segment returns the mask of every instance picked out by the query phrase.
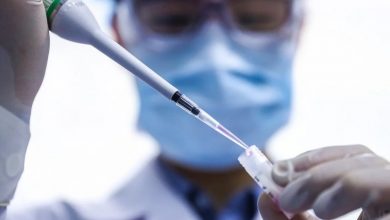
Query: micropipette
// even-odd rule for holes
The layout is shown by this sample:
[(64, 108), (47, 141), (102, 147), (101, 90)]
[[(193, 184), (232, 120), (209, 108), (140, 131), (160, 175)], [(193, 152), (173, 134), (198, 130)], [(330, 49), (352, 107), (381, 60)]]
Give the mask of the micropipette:
[(71, 41), (91, 45), (106, 55), (152, 87), (168, 99), (173, 101), (180, 107), (227, 138), (245, 149), (249, 147), (236, 136), (194, 103), (176, 88), (153, 71), (122, 47), (110, 38), (101, 30), (94, 17), (86, 5), (80, 0), (43, 0), (50, 30), (61, 37)]

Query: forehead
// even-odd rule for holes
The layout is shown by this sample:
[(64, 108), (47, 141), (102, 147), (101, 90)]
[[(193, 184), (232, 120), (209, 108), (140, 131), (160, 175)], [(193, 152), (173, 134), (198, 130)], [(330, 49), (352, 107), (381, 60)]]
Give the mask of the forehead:
[(268, 3), (277, 2), (292, 2), (290, 3), (296, 2), (300, 2), (303, 0), (115, 0), (116, 3), (125, 1), (132, 2), (137, 1), (135, 2), (140, 2), (144, 3), (149, 2), (205, 2), (216, 3), (220, 3), (232, 1), (244, 2), (247, 1), (258, 2), (256, 1), (263, 2), (270, 2)]
[[(247, 2), (252, 2), (253, 4), (257, 2), (261, 2), (269, 5), (270, 4), (278, 2), (284, 2), (289, 3), (290, 11), (291, 18), (295, 18), (300, 19), (304, 18), (305, 10), (305, 4), (306, 0), (114, 0), (118, 3), (129, 3), (124, 5), (131, 6), (129, 7), (125, 7), (133, 10), (137, 10), (133, 7), (136, 2), (143, 4), (148, 2), (153, 3), (153, 2), (158, 3), (158, 2), (162, 4), (167, 3), (173, 3), (175, 2), (180, 3), (178, 2), (185, 3), (195, 2), (197, 3), (201, 2), (206, 3), (223, 3), (234, 2), (237, 6), (241, 1), (242, 3)], [(118, 7), (122, 4), (117, 4)], [(265, 7), (263, 10), (267, 10)]]
[(151, 5), (155, 5), (157, 4), (163, 6), (164, 4), (169, 6), (180, 5), (182, 6), (188, 4), (188, 6), (202, 6), (213, 5), (218, 6), (216, 5), (230, 4), (234, 3), (234, 6), (237, 7), (241, 5), (245, 5), (247, 7), (251, 5), (258, 8), (261, 7), (275, 7), (280, 6), (284, 7), (291, 4), (296, 1), (290, 0), (118, 0), (121, 1), (126, 1), (131, 4), (144, 6)]
[(255, 3), (257, 2), (265, 4), (270, 4), (284, 2), (284, 3), (288, 3), (293, 6), (293, 11), (303, 11), (304, 7), (303, 8), (304, 2), (306, 0), (114, 0), (118, 3), (122, 2), (135, 3), (139, 3), (143, 4), (148, 3), (162, 3), (160, 4), (167, 3), (176, 3), (174, 2), (181, 3), (224, 3), (233, 2), (240, 3), (238, 2), (246, 3), (250, 2)]

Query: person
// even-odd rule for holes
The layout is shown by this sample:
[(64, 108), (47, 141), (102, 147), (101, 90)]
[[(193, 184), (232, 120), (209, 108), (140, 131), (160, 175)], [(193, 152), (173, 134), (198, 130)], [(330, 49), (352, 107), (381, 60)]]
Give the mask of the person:
[[(373, 219), (390, 220), (390, 162), (377, 155), (368, 148), (361, 145), (350, 145), (348, 146), (336, 146), (317, 149), (302, 154), (292, 159), (278, 162), (274, 165), (272, 173), (273, 180), (281, 186), (285, 187), (279, 199), (280, 208), (276, 205), (266, 196), (262, 196), (259, 203), (259, 208), (265, 220), (283, 220), (287, 219), (280, 210), (284, 210), (291, 213), (301, 213), (312, 208), (317, 216), (323, 219), (330, 219), (338, 217), (357, 209), (363, 208), (358, 220), (369, 220)], [(307, 213), (295, 215), (294, 220), (315, 220), (317, 218)]]
[[(291, 73), (303, 16), (302, 0), (240, 0), (218, 1), (188, 0), (118, 0), (113, 22), (113, 29), (118, 42), (151, 68), (178, 88), (239, 136), (252, 144), (264, 146), (269, 138), (288, 121), (291, 105)], [(65, 201), (37, 205), (21, 212), (7, 212), (7, 219), (43, 220), (48, 219), (255, 219), (261, 218), (257, 210), (257, 198), (260, 190), (241, 167), (237, 159), (242, 150), (207, 127), (195, 120), (167, 101), (141, 81), (136, 81), (140, 99), (139, 127), (156, 139), (160, 148), (160, 155), (152, 160), (132, 178), (105, 200), (85, 204)], [(4, 216), (22, 171), (24, 158), (29, 135), (28, 126), (32, 104), (44, 75), (49, 47), (48, 29), (42, 2), (38, 0), (5, 0), (0, 3), (1, 24), (2, 29), (0, 41), (2, 51), (0, 133), (1, 144), (0, 180), (0, 200)]]
[[(257, 209), (257, 197), (259, 189), (238, 164), (237, 158), (241, 150), (181, 112), (141, 82), (137, 82), (141, 105), (138, 126), (153, 136), (159, 144), (161, 153), (125, 184), (106, 200), (86, 204), (72, 203), (65, 201), (41, 205), (16, 213), (5, 213), (22, 172), (27, 143), (30, 137), (28, 126), (33, 101), (44, 76), (49, 48), (48, 29), (41, 0), (3, 0), (0, 4), (0, 28), (4, 31), (0, 33), (0, 141), (0, 218), (29, 220), (64, 219), (260, 219)], [(231, 0), (227, 1), (175, 0), (124, 0), (118, 2), (113, 24), (118, 42), (176, 86), (245, 140), (259, 146), (264, 146), (269, 138), (288, 121), (291, 104), (291, 73), (303, 17), (302, 0)]]

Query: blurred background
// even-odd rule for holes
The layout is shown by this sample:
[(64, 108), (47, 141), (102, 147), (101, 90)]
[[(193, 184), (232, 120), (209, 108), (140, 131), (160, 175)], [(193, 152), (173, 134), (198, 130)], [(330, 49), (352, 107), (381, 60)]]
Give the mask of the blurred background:
[[(91, 47), (68, 42), (52, 35), (51, 42), (51, 50), (46, 78), (34, 106), (32, 122), (32, 139), (29, 147), (25, 171), (16, 194), (14, 208), (60, 198), (72, 200), (95, 200), (104, 197), (137, 171), (157, 151), (154, 142), (146, 135), (138, 132), (135, 125), (138, 108), (137, 94), (132, 76)], [(294, 108), (290, 124), (275, 136), (269, 144), (271, 154), (278, 159), (291, 157), (309, 149), (332, 145), (351, 144), (360, 143), (368, 146), (384, 157), (390, 159), (390, 33), (390, 0), (311, 0), (306, 2), (308, 7), (305, 28), (298, 54), (294, 77)], [(85, 0), (109, 35), (112, 4), (111, 0)], [(342, 219), (356, 219), (355, 213)]]

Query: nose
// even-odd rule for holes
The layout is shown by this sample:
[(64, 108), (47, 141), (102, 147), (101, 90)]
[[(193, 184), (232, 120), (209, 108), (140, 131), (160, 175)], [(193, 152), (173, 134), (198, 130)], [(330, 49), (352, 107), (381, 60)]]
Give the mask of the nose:
[(198, 45), (202, 45), (198, 49), (197, 56), (202, 56), (204, 60), (207, 60), (209, 67), (214, 69), (216, 73), (222, 71), (229, 69), (241, 69), (246, 66), (246, 63), (238, 46), (229, 36), (227, 32), (218, 21), (210, 21), (206, 23), (200, 31), (196, 40)]

